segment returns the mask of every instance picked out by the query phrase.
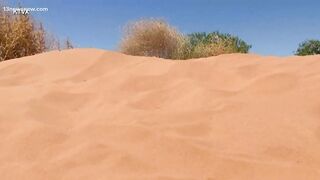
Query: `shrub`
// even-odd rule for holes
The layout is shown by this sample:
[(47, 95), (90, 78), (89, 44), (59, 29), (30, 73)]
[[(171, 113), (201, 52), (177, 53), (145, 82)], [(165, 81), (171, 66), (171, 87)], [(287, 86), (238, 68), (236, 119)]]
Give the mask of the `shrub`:
[(138, 21), (132, 22), (126, 25), (124, 33), (124, 37), (120, 44), (120, 49), (123, 53), (131, 55), (146, 56), (154, 56), (162, 58), (174, 59), (178, 59), (182, 58), (186, 43), (185, 37), (181, 33), (171, 26), (165, 21), (160, 19), (144, 19)]
[(155, 19), (145, 19), (138, 21), (132, 22), (125, 26), (124, 37), (120, 44), (120, 51), (126, 54), (142, 56), (153, 56), (170, 59), (185, 59), (205, 57), (213, 56), (230, 53), (248, 53), (251, 46), (239, 38), (233, 35), (214, 32), (208, 34), (204, 33), (193, 33), (185, 36), (163, 20)]
[[(14, 14), (10, 12), (5, 12), (1, 7), (0, 12), (0, 61), (22, 57), (36, 54), (44, 52), (49, 50), (56, 49), (60, 49), (60, 42), (53, 37), (49, 38), (49, 37), (42, 24), (35, 21), (30, 15), (26, 14)], [(72, 48), (73, 46), (68, 39), (65, 44), (65, 48)]]
[(235, 36), (233, 36), (229, 34), (225, 34), (217, 32), (213, 32), (208, 34), (206, 33), (193, 33), (188, 35), (191, 47), (189, 48), (191, 49), (190, 58), (206, 57), (220, 55), (220, 54), (237, 53), (248, 53), (251, 46), (239, 38)]
[(222, 54), (226, 54), (233, 53), (233, 49), (229, 46), (224, 43), (219, 41), (220, 42), (212, 43), (208, 44), (202, 43), (197, 44), (192, 50), (190, 54), (190, 58), (198, 58), (205, 57), (216, 56)]
[(313, 55), (320, 54), (320, 40), (308, 40), (306, 41), (305, 41), (299, 44), (299, 46), (296, 52), (296, 55), (303, 56), (309, 55)]
[(4, 61), (4, 60), (16, 58), (35, 54), (40, 53), (46, 50), (45, 41), (45, 32), (42, 24), (37, 25), (30, 16), (21, 14), (19, 15), (14, 15), (10, 13), (5, 12), (1, 10), (0, 13), (0, 61)]

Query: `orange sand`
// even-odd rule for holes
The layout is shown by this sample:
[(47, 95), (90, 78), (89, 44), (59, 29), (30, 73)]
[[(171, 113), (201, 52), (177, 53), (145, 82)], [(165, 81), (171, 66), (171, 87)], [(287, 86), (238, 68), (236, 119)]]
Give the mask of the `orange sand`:
[(107, 51), (91, 49), (77, 49), (59, 52), (56, 51), (0, 63), (0, 180), (12, 179), (17, 180), (36, 180), (55, 179), (59, 180), (146, 179), (173, 179), (250, 180), (320, 180), (320, 56), (279, 58), (237, 54), (185, 61), (172, 61), (146, 57), (135, 57)]

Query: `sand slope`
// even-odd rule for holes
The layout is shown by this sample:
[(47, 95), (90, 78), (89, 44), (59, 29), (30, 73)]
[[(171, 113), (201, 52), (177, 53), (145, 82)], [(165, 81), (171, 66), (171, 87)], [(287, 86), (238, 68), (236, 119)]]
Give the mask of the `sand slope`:
[(320, 56), (279, 58), (237, 54), (185, 61), (171, 61), (154, 58), (128, 56), (117, 53), (91, 49), (77, 49), (59, 52), (51, 52), (0, 63), (0, 179), (30, 179), (34, 180), (55, 179), (75, 179), (79, 180), (96, 179), (168, 179), (257, 180), (320, 180)]

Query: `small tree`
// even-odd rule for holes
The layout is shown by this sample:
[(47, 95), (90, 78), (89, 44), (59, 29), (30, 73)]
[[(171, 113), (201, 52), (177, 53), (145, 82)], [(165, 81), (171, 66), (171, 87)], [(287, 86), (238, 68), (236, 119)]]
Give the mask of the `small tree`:
[(65, 42), (65, 48), (68, 49), (73, 49), (74, 47), (69, 38), (67, 38), (67, 40)]
[(37, 48), (38, 47), (37, 51), (39, 52), (43, 52), (47, 50), (48, 48), (49, 50), (49, 48), (46, 42), (46, 37), (47, 35), (42, 23), (40, 23), (39, 27), (36, 33), (35, 32), (36, 39), (38, 39), (37, 43), (38, 42)]
[(313, 55), (320, 54), (320, 40), (307, 40), (299, 44), (299, 46), (295, 54), (299, 56)]

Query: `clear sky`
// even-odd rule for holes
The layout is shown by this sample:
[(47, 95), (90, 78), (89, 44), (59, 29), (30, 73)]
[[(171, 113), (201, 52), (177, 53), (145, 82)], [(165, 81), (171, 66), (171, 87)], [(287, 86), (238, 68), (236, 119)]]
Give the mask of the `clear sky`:
[(92, 47), (112, 50), (116, 50), (119, 41), (121, 37), (121, 29), (128, 21), (146, 17), (160, 17), (165, 19), (184, 33), (219, 31), (236, 35), (254, 46), (250, 52), (265, 55), (272, 55), (283, 56), (292, 55), (301, 41), (308, 39), (320, 39), (320, 0), (85, 0), (16, 0), (7, 0), (7, 4), (14, 7), (19, 3), (24, 7), (45, 7), (49, 8), (49, 12), (33, 13), (35, 17), (43, 22), (48, 30), (62, 39), (69, 36), (77, 47)]

